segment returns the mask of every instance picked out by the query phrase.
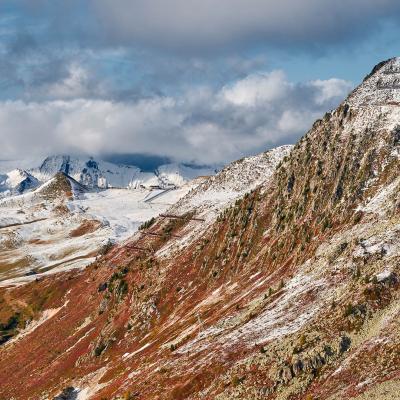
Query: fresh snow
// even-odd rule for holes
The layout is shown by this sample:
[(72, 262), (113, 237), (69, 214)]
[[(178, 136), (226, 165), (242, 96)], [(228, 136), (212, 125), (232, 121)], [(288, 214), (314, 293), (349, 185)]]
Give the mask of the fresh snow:
[(23, 170), (19, 169), (15, 169), (3, 175), (0, 175), (0, 197), (10, 196), (9, 195), (22, 193), (28, 190), (34, 189), (39, 185), (39, 181), (29, 173)]
[[(84, 267), (94, 261), (99, 249), (109, 240), (123, 241), (135, 233), (140, 225), (147, 220), (160, 214), (195, 187), (197, 182), (188, 183), (179, 188), (167, 191), (161, 196), (152, 199), (154, 190), (142, 188), (133, 190), (121, 189), (110, 189), (81, 193), (73, 199), (47, 200), (39, 195), (43, 188), (51, 184), (51, 179), (37, 190), (22, 195), (10, 197), (0, 200), (0, 263), (3, 267), (0, 271), (0, 286), (16, 285), (31, 281), (42, 275)], [(74, 237), (70, 236), (70, 232), (80, 227), (86, 221), (93, 221), (99, 225), (96, 230)], [(69, 212), (60, 213), (57, 209), (58, 205), (66, 205)]]
[(102, 222), (104, 226), (109, 226), (113, 232), (111, 237), (120, 240), (126, 239), (134, 233), (142, 223), (156, 216), (165, 211), (168, 207), (176, 202), (193, 188), (193, 184), (189, 183), (180, 188), (168, 191), (161, 197), (157, 197), (153, 196), (153, 192), (160, 194), (159, 190), (139, 189), (135, 190), (111, 189), (94, 193), (85, 193), (80, 199), (67, 203), (70, 211), (84, 215)]
[(385, 216), (388, 211), (388, 207), (391, 207), (392, 203), (390, 200), (391, 197), (398, 195), (400, 186), (400, 177), (399, 177), (393, 181), (393, 182), (379, 190), (373, 198), (368, 201), (366, 205), (362, 206), (358, 206), (357, 211), (363, 211), (363, 212), (376, 214), (382, 217)]
[(173, 214), (182, 215), (188, 212), (195, 212), (196, 216), (205, 219), (204, 223), (193, 223), (190, 227), (190, 231), (181, 239), (176, 240), (172, 242), (159, 252), (164, 255), (175, 249), (179, 249), (188, 244), (209, 226), (217, 217), (221, 212), (247, 193), (260, 186), (264, 191), (267, 185), (280, 161), (292, 150), (293, 146), (287, 145), (273, 149), (261, 154), (241, 159), (230, 164), (215, 175), (206, 179), (169, 209), (168, 213)]
[(89, 188), (125, 188), (136, 189), (142, 187), (150, 188), (155, 187), (167, 188), (183, 186), (189, 181), (199, 176), (214, 175), (217, 167), (213, 167), (179, 164), (177, 163), (162, 165), (152, 172), (143, 172), (136, 166), (116, 164), (101, 160), (97, 160), (91, 157), (75, 157), (67, 155), (57, 155), (48, 157), (40, 162), (36, 160), (27, 161), (0, 161), (0, 191), (5, 195), (15, 194), (12, 190), (24, 180), (28, 178), (33, 183), (23, 186), (19, 193), (29, 190), (50, 179), (58, 172), (63, 172)]

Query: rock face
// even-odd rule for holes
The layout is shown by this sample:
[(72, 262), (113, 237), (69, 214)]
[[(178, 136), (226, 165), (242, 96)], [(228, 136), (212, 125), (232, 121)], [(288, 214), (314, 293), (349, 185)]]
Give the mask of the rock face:
[[(241, 197), (225, 203), (213, 220), (202, 215), (209, 201), (205, 193), (214, 193), (230, 175), (229, 170), (194, 191), (126, 243), (112, 248), (78, 276), (60, 275), (58, 279), (46, 279), (0, 294), (5, 304), (2, 319), (8, 318), (18, 304), (20, 334), (1, 348), (0, 396), (27, 399), (56, 396), (68, 385), (87, 398), (201, 399), (320, 399), (380, 398), (381, 392), (396, 399), (399, 379), (400, 351), (400, 282), (400, 165), (398, 59), (393, 59), (379, 65), (339, 107), (314, 123), (311, 130), (273, 166), (271, 173)], [(22, 330), (23, 320), (32, 318), (26, 331)]]

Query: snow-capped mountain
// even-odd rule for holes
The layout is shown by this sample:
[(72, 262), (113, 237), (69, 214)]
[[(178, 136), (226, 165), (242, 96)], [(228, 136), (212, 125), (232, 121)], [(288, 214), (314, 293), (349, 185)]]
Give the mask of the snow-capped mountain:
[(173, 163), (159, 166), (155, 171), (156, 176), (163, 186), (173, 185), (179, 187), (189, 180), (191, 180), (200, 176), (207, 176), (214, 175), (217, 171), (216, 167), (202, 166), (191, 166), (184, 164)]
[[(166, 189), (167, 188), (180, 187), (193, 178), (204, 175), (211, 175), (215, 173), (215, 167), (201, 167), (175, 163), (162, 165), (152, 172), (143, 172), (138, 167), (130, 165), (116, 164), (90, 157), (75, 157), (68, 155), (57, 155), (48, 157), (40, 163), (32, 164), (28, 168), (22, 169), (17, 168), (8, 173), (7, 167), (18, 165), (18, 161), (12, 162), (0, 162), (0, 171), (5, 171), (0, 176), (0, 191), (3, 196), (28, 191), (49, 180), (59, 171), (71, 177), (81, 184), (92, 189), (123, 188), (136, 189), (141, 187)], [(26, 165), (25, 161), (20, 163)]]
[(16, 169), (4, 174), (0, 174), (0, 197), (5, 195), (20, 194), (33, 189), (37, 187), (40, 183), (38, 179), (26, 171), (20, 169)]
[(80, 158), (67, 155), (49, 156), (43, 161), (39, 168), (32, 169), (31, 173), (41, 181), (45, 181), (51, 178), (58, 172), (62, 172), (72, 177), (80, 183), (90, 188), (99, 188), (116, 187), (120, 188), (130, 186), (135, 181), (140, 179), (140, 169), (134, 166), (118, 165), (102, 161), (98, 161), (92, 158)]

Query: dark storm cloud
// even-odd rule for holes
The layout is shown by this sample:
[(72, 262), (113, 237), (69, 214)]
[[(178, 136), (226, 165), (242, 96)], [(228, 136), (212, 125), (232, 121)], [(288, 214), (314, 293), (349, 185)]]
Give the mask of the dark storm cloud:
[(30, 34), (21, 30), (16, 33), (12, 38), (8, 44), (7, 48), (9, 56), (13, 56), (17, 58), (24, 57), (29, 53), (33, 51), (37, 50), (37, 43), (33, 35)]
[[(22, 97), (29, 91), (29, 98), (34, 98), (37, 89), (39, 100), (47, 89), (46, 85), (65, 79), (70, 72), (71, 65), (78, 62), (91, 74), (92, 82), (85, 96), (101, 96), (94, 80), (108, 80), (109, 99), (136, 98), (141, 93), (162, 94), (186, 83), (215, 82), (219, 84), (240, 78), (256, 70), (265, 69), (256, 63), (265, 63), (254, 50), (257, 44), (264, 46), (303, 52), (328, 51), (330, 45), (348, 46), (360, 42), (360, 36), (366, 40), (385, 21), (397, 21), (400, 13), (400, 3), (396, 0), (280, 0), (64, 0), (3, 0), (0, 9), (8, 35), (1, 35), (2, 50), (1, 55), (2, 88), (13, 88), (0, 95), (4, 97)], [(112, 52), (117, 50), (124, 53), (112, 69), (96, 57), (100, 53)], [(240, 54), (243, 49), (248, 49), (250, 54)], [(105, 54), (105, 58), (112, 60), (114, 56)], [(2, 25), (0, 17), (0, 36)]]
[(378, 27), (381, 19), (398, 19), (400, 10), (400, 3), (396, 0), (281, 0), (149, 0), (92, 0), (90, 4), (95, 17), (102, 27), (106, 37), (122, 44), (142, 43), (169, 48), (184, 48), (188, 50), (198, 47), (205, 49), (227, 45), (237, 46), (242, 42), (249, 40), (281, 45), (285, 44), (291, 47), (302, 45), (311, 46), (329, 43), (350, 42), (358, 35), (371, 33)]
[[(257, 70), (264, 70), (268, 56), (261, 60), (256, 50), (257, 45), (302, 52), (329, 51), (330, 45), (348, 46), (368, 38), (385, 21), (399, 21), (400, 3), (394, 0), (280, 0), (156, 0), (4, 0), (1, 4), (0, 33), (1, 37), (0, 54), (1, 87), (7, 89), (0, 94), (1, 98), (12, 97), (31, 98), (42, 99), (48, 85), (67, 79), (73, 64), (79, 63), (92, 76), (84, 97), (106, 97), (118, 100), (136, 98), (142, 95), (160, 95), (186, 85), (208, 82), (216, 85), (237, 79)], [(97, 87), (107, 81), (108, 95)], [(119, 50), (124, 55), (116, 58), (111, 53)], [(105, 64), (114, 59), (114, 67)], [(1, 36), (2, 26), (8, 33)], [(242, 54), (243, 49), (249, 50), (249, 54)]]
[[(16, 27), (20, 31), (14, 44), (17, 51), (27, 46), (35, 45), (36, 38), (32, 39), (30, 29), (36, 30), (42, 44), (56, 43), (59, 48), (71, 44), (83, 48), (103, 48), (111, 46), (135, 47), (152, 45), (159, 49), (174, 49), (186, 52), (206, 51), (212, 49), (236, 49), (250, 40), (253, 46), (256, 42), (269, 45), (284, 45), (294, 48), (312, 49), (328, 44), (348, 44), (362, 36), (368, 36), (380, 27), (380, 22), (389, 20), (399, 22), (400, 4), (397, 0), (279, 0), (78, 0), (14, 0), (14, 9), (18, 12)], [(8, 0), (4, 3), (13, 4)]]

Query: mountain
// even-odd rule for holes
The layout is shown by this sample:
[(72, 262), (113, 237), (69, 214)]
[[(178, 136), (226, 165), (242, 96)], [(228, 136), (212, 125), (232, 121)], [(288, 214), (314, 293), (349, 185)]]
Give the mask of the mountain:
[[(134, 190), (116, 189), (105, 189), (101, 191), (92, 191), (65, 173), (58, 172), (51, 178), (34, 190), (19, 196), (9, 196), (0, 201), (0, 210), (3, 215), (0, 219), (0, 230), (3, 226), (3, 240), (0, 241), (0, 248), (6, 251), (0, 261), (6, 270), (6, 274), (0, 273), (0, 286), (32, 280), (32, 275), (23, 276), (33, 269), (37, 272), (33, 278), (40, 278), (42, 269), (48, 274), (72, 267), (66, 260), (77, 259), (76, 268), (92, 262), (92, 256), (82, 257), (82, 251), (87, 249), (85, 242), (88, 238), (84, 235), (67, 251), (62, 251), (69, 256), (65, 259), (54, 254), (53, 249), (57, 247), (68, 247), (71, 241), (68, 237), (69, 231), (90, 232), (91, 240), (90, 254), (101, 247), (107, 233), (112, 241), (125, 239), (134, 234), (142, 223), (172, 208), (168, 212), (186, 213), (188, 209), (195, 210), (210, 223), (215, 220), (219, 212), (244, 194), (249, 188), (253, 188), (270, 177), (276, 165), (290, 150), (291, 146), (284, 146), (259, 155), (243, 159), (228, 166), (215, 177), (198, 177), (186, 183), (179, 181), (180, 187), (163, 189), (139, 188)], [(180, 165), (173, 165), (160, 171), (172, 178), (182, 174)], [(58, 236), (56, 241), (52, 225), (60, 225), (64, 234)], [(29, 263), (14, 260), (24, 260), (29, 257)], [(86, 229), (90, 226), (96, 226), (96, 230)], [(200, 170), (196, 169), (195, 177)], [(196, 234), (194, 228), (191, 235)], [(196, 190), (199, 185), (202, 190)], [(40, 251), (41, 257), (36, 256)], [(57, 263), (50, 262), (57, 259)], [(2, 248), (1, 243), (6, 243)], [(54, 263), (58, 268), (53, 268)]]
[(32, 169), (32, 173), (41, 181), (46, 181), (52, 177), (58, 172), (62, 172), (70, 176), (80, 183), (90, 188), (106, 188), (110, 186), (117, 187), (126, 187), (130, 185), (140, 177), (140, 170), (136, 167), (131, 166), (117, 165), (102, 161), (97, 161), (92, 158), (78, 158), (65, 155), (47, 157), (37, 169)]
[[(186, 233), (181, 240), (177, 240), (170, 244), (174, 246), (180, 245), (180, 242), (186, 245), (200, 234), (204, 233), (208, 226), (215, 222), (219, 215), (248, 193), (261, 185), (266, 185), (271, 178), (278, 164), (282, 161), (285, 156), (288, 156), (293, 147), (290, 145), (285, 145), (270, 150), (255, 156), (247, 157), (234, 162), (228, 165), (215, 175), (204, 180), (197, 186), (173, 205), (168, 212), (174, 215), (179, 215), (194, 214), (199, 218), (203, 219), (202, 224), (191, 225)], [(169, 251), (169, 246), (165, 246), (165, 251)]]
[(189, 180), (195, 179), (200, 176), (208, 176), (213, 175), (217, 172), (215, 168), (208, 166), (185, 165), (185, 164), (172, 163), (159, 166), (155, 171), (156, 176), (162, 185), (166, 186), (170, 185), (174, 185), (178, 187), (182, 185)]
[(15, 169), (3, 175), (2, 173), (0, 176), (0, 198), (6, 195), (15, 194), (20, 194), (33, 189), (39, 186), (39, 182), (36, 178), (26, 171), (19, 169)]
[(163, 189), (139, 188), (134, 190), (116, 189), (91, 190), (63, 172), (57, 172), (53, 177), (33, 190), (23, 193), (8, 194), (0, 200), (0, 287), (14, 286), (64, 271), (79, 270), (94, 261), (97, 255), (106, 246), (130, 237), (145, 221), (157, 216), (199, 184), (201, 178), (186, 183), (178, 188), (162, 190)]
[(272, 175), (277, 165), (289, 154), (293, 147), (289, 145), (278, 147), (255, 156), (247, 157), (229, 164), (218, 173), (205, 180), (192, 191), (178, 202), (171, 210), (171, 212), (185, 213), (195, 210), (197, 215), (205, 216), (210, 214), (211, 209), (215, 216), (238, 198), (243, 197), (246, 193), (267, 182)]
[(149, 219), (132, 237), (105, 251), (90, 265), (78, 273), (65, 272), (18, 287), (0, 291), (2, 331), (0, 378), (0, 397), (20, 399), (58, 398), (101, 399), (287, 399), (294, 400), (327, 399), (393, 399), (398, 398), (400, 354), (400, 142), (398, 125), (400, 120), (400, 59), (395, 58), (379, 64), (336, 110), (326, 113), (293, 148), (284, 148), (232, 164), (215, 176), (200, 183), (158, 217)]
[[(147, 187), (156, 187), (165, 188), (180, 187), (193, 178), (204, 175), (211, 175), (215, 173), (215, 167), (178, 164), (170, 164), (162, 165), (152, 172), (142, 172), (138, 167), (129, 165), (115, 164), (90, 157), (73, 157), (69, 155), (57, 155), (48, 157), (37, 166), (32, 165), (24, 170), (18, 169), (0, 174), (0, 192), (6, 195), (26, 192), (51, 179), (56, 173), (61, 172), (71, 177), (81, 184), (91, 189), (120, 188), (136, 189), (142, 186)], [(7, 167), (18, 165), (18, 161), (14, 162), (0, 162), (0, 171), (7, 170)], [(27, 179), (26, 183), (16, 188), (22, 179)], [(20, 163), (26, 165), (26, 161)]]
[(87, 188), (83, 185), (65, 173), (63, 172), (57, 172), (54, 176), (36, 190), (35, 194), (47, 200), (52, 200), (59, 199), (63, 197), (70, 198), (72, 199), (79, 196), (81, 194), (87, 192)]

